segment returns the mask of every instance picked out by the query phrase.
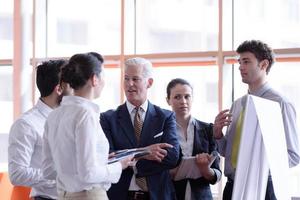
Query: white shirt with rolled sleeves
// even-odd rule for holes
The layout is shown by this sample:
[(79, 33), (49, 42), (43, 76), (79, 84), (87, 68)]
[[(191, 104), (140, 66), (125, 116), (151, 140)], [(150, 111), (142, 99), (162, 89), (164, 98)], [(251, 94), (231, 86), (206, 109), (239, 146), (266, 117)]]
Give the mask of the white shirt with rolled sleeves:
[(43, 177), (41, 168), (42, 166), (42, 140), (44, 129), (44, 125), (47, 118), (52, 109), (40, 100), (38, 100), (37, 104), (31, 109), (23, 114), (20, 118), (15, 121), (10, 130), (9, 136), (8, 157), (8, 171), (10, 179), (13, 185), (32, 187), (30, 195), (32, 197), (39, 196), (43, 196), (51, 198), (56, 199), (57, 197), (55, 178), (48, 180)]
[(85, 190), (89, 190), (96, 187), (108, 190), (111, 184), (118, 182), (122, 171), (122, 167), (120, 163), (107, 164), (109, 149), (109, 144), (105, 136), (99, 123), (99, 118), (100, 110), (98, 106), (89, 100), (76, 96), (65, 96), (62, 101), (61, 106), (53, 111), (49, 116), (45, 125), (43, 157), (43, 170), (44, 176), (50, 179), (57, 177), (57, 185), (58, 191), (77, 192)]

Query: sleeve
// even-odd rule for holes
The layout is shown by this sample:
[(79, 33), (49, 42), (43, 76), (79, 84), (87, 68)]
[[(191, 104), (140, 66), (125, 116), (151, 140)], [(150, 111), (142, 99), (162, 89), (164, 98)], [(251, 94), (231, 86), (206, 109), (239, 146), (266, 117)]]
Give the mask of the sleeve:
[(104, 134), (102, 130), (97, 130), (100, 128), (98, 120), (91, 115), (87, 113), (79, 123), (78, 123), (75, 134), (75, 142), (77, 154), (77, 161), (78, 171), (80, 178), (83, 182), (92, 183), (115, 183), (119, 180), (122, 170), (121, 162), (117, 162), (109, 165), (107, 164), (108, 154), (108, 146), (106, 137), (98, 134)]
[(209, 183), (214, 184), (217, 182), (221, 180), (222, 173), (220, 169), (220, 157), (217, 151), (217, 145), (215, 140), (213, 136), (213, 124), (209, 124), (206, 129), (206, 131), (209, 141), (209, 153), (215, 156), (216, 156), (216, 158), (214, 162), (212, 163), (211, 167), (213, 170), (215, 174), (215, 179)]
[(163, 159), (161, 163), (155, 162), (156, 161), (143, 160), (139, 160), (136, 165), (138, 171), (138, 175), (141, 176), (148, 176), (166, 170), (174, 168), (178, 164), (180, 147), (179, 148), (179, 143), (177, 138), (176, 129), (176, 122), (174, 113), (171, 113), (170, 115), (166, 117), (164, 124), (163, 130), (164, 136), (161, 142), (163, 143), (167, 143), (173, 145), (173, 148), (168, 148), (167, 151), (167, 156)]
[(284, 127), (285, 131), (287, 148), (288, 152), (289, 164), (290, 167), (293, 167), (299, 164), (300, 159), (299, 142), (298, 133), (299, 133), (296, 121), (296, 112), (294, 106), (290, 103), (283, 102), (281, 106)]
[(35, 132), (30, 125), (23, 120), (18, 120), (13, 125), (10, 131), (9, 137), (8, 158), (8, 171), (11, 183), (14, 185), (19, 185), (31, 187), (44, 185), (45, 186), (54, 187), (53, 181), (46, 181), (43, 177), (41, 168), (35, 168), (30, 165), (31, 163), (32, 156), (34, 152), (37, 141), (37, 136)]
[(48, 124), (46, 121), (45, 128), (43, 138), (43, 156), (42, 169), (44, 178), (48, 180), (56, 180), (57, 173), (55, 169), (55, 164), (52, 155), (51, 150), (48, 139)]

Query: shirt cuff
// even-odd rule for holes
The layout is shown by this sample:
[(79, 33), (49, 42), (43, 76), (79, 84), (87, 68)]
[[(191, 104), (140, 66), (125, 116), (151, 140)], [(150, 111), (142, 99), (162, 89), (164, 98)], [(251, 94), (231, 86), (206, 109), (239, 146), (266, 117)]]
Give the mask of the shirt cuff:
[(131, 164), (134, 174), (136, 175), (138, 172), (136, 165), (137, 161), (135, 160), (136, 161), (132, 161), (132, 166)]
[(122, 166), (120, 162), (114, 162), (116, 163), (109, 164), (108, 167), (109, 174), (111, 182), (113, 183), (117, 183), (119, 181), (122, 171)]

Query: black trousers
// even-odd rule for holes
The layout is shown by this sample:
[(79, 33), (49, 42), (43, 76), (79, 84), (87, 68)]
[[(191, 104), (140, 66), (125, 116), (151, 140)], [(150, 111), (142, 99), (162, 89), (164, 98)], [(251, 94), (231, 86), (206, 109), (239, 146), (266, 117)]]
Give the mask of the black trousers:
[(127, 200), (150, 200), (149, 192), (135, 191), (128, 191), (128, 193)]
[[(271, 176), (269, 176), (268, 179), (266, 193), (265, 200), (277, 200), (276, 196), (275, 195)], [(228, 179), (228, 180), (225, 186), (223, 193), (223, 200), (231, 200), (232, 196), (233, 188), (233, 184), (234, 184), (233, 180)]]

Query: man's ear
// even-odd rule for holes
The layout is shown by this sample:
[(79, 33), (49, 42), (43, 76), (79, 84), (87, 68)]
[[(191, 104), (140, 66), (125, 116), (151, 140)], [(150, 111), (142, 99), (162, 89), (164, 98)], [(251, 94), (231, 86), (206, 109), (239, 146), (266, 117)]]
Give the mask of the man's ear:
[(270, 63), (269, 62), (267, 59), (265, 59), (261, 61), (260, 64), (261, 70), (262, 68), (265, 72), (266, 71)]
[(101, 78), (102, 77), (98, 77), (95, 73), (91, 78), (92, 85), (93, 87), (99, 84), (99, 82)]
[(63, 89), (60, 84), (58, 84), (56, 85), (54, 90), (57, 95), (59, 96), (63, 93)]
[(150, 88), (152, 86), (153, 82), (153, 78), (149, 78), (147, 82), (147, 88)]

